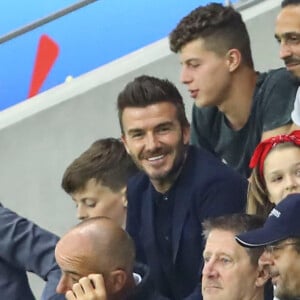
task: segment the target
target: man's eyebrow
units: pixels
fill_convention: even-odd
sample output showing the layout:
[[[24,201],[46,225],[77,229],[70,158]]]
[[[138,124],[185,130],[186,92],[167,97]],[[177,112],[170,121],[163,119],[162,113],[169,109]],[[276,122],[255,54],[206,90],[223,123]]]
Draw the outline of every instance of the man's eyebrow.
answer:
[[[160,123],[155,126],[154,129],[155,129],[165,126],[172,126],[173,124],[173,122],[171,121],[167,121]],[[131,128],[129,129],[128,129],[127,133],[130,134],[142,132],[145,130],[141,128]]]
[[[281,35],[276,34],[274,35],[276,39],[285,38],[287,38],[293,36],[300,36],[300,32],[294,31],[289,31],[291,32],[286,32],[281,34]]]
[[[132,128],[128,130],[127,133],[132,134],[133,133],[142,132],[143,130],[139,128]]]
[[[168,126],[173,125],[173,122],[171,121],[167,121],[162,123],[161,123],[156,126],[155,127],[155,128],[159,128],[163,126]]]
[[[278,34],[274,34],[274,38],[278,40],[280,39],[280,36]]]
[[[69,274],[81,277],[82,275],[74,271],[68,270],[62,270],[63,272]]]
[[[184,63],[185,64],[189,64],[194,62],[198,62],[201,60],[198,58],[190,58],[180,63],[183,64]]]

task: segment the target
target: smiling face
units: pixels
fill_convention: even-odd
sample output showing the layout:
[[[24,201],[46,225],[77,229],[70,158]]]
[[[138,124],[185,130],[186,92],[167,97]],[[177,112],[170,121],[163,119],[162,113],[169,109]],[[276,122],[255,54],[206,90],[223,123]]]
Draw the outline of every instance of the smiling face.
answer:
[[[236,242],[234,233],[229,231],[218,229],[214,229],[209,233],[203,254],[204,260],[204,265],[202,273],[202,292],[204,300],[239,300],[249,298],[253,299],[258,293],[262,293],[262,286],[258,281],[259,272],[258,269],[259,267],[252,264],[250,258],[245,249]]]
[[[200,39],[195,40],[190,42],[183,46],[180,52],[181,72],[181,80],[187,87],[190,93],[191,97],[195,100],[195,104],[200,107],[211,106],[220,106],[228,96],[230,85],[230,74],[226,55],[222,56],[212,51],[208,50],[204,46],[204,40]]]
[[[292,145],[282,148],[274,148],[267,156],[264,163],[264,178],[269,199],[272,203],[277,204],[289,194],[294,193],[300,193],[300,147]]]
[[[87,219],[93,217],[102,216],[109,217],[120,225],[124,225],[126,213],[125,186],[121,191],[117,192],[112,191],[110,188],[98,182],[94,179],[89,179],[84,188],[71,194],[72,198],[76,204],[77,212],[77,217],[81,220]]]
[[[122,114],[122,123],[124,131],[123,141],[128,152],[138,167],[146,173],[157,190],[161,192],[171,186],[178,171],[184,160],[186,146],[189,141],[189,127],[182,128],[178,120],[176,106],[169,102],[161,102],[143,107],[129,107],[125,108]]]
[[[286,66],[287,70],[300,79],[300,5],[288,5],[281,10],[278,16],[276,21],[275,32],[275,37],[280,45],[280,50],[279,54],[281,59],[283,60]]]

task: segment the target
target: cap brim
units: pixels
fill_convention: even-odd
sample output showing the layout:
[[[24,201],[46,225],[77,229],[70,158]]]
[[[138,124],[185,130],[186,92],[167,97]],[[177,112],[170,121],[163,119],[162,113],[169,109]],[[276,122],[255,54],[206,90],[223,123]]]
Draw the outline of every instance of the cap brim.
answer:
[[[276,232],[274,232],[268,228],[263,227],[258,229],[247,232],[240,234],[235,237],[237,242],[243,246],[246,247],[252,248],[265,246],[282,240],[285,239],[280,233]]]

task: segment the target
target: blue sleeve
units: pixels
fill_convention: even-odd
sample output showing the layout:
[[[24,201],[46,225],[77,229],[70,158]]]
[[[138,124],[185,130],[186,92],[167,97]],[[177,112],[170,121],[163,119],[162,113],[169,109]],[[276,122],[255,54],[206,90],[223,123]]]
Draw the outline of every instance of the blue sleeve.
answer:
[[[58,266],[55,261],[54,252],[55,246],[58,240],[57,236],[39,227],[35,224],[4,207],[0,203],[0,240],[1,258],[12,266],[22,270],[32,272],[46,281],[47,281],[43,294],[42,299],[65,299],[63,295],[57,295],[55,290],[61,274]]]

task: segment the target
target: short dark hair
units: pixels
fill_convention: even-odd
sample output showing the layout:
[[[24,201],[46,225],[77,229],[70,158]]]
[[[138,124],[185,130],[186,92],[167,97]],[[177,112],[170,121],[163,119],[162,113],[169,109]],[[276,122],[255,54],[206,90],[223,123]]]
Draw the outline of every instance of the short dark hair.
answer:
[[[123,144],[119,139],[113,138],[104,138],[96,141],[84,152],[69,165],[65,171],[62,180],[62,188],[69,194],[80,190],[84,188],[87,182],[91,179],[95,179],[97,183],[100,182],[105,186],[109,187],[112,191],[117,192],[126,186],[128,178],[137,172],[137,168],[131,158],[127,153]]]
[[[259,216],[242,213],[235,214],[227,215],[207,219],[202,223],[203,227],[203,235],[206,241],[211,231],[216,229],[223,230],[231,232],[235,235],[262,227],[264,223],[264,219]],[[245,248],[250,258],[250,260],[253,265],[257,265],[259,258],[264,251],[264,247],[258,247],[256,248]]]
[[[282,9],[283,8],[290,5],[300,5],[300,0],[283,0],[281,4]]]
[[[245,24],[243,21],[240,13],[230,6],[225,6],[216,3],[212,3],[205,6],[201,6],[195,9],[182,19],[169,36],[170,48],[173,52],[177,53],[188,43],[200,38],[205,40],[205,48],[212,51],[220,55],[225,55],[227,51],[234,48],[239,50],[242,56],[242,61],[247,65],[252,68],[254,67],[251,51],[249,35]]]
[[[186,117],[184,103],[181,95],[178,90],[173,83],[166,79],[161,79],[150,76],[144,75],[134,79],[133,81],[128,83],[123,90],[119,93],[117,103],[119,120],[122,133],[124,134],[124,130],[122,122],[122,115],[125,108],[130,107],[145,107],[154,104],[164,102],[168,102],[173,103],[177,110],[177,117],[182,127],[186,127],[190,125]]]

